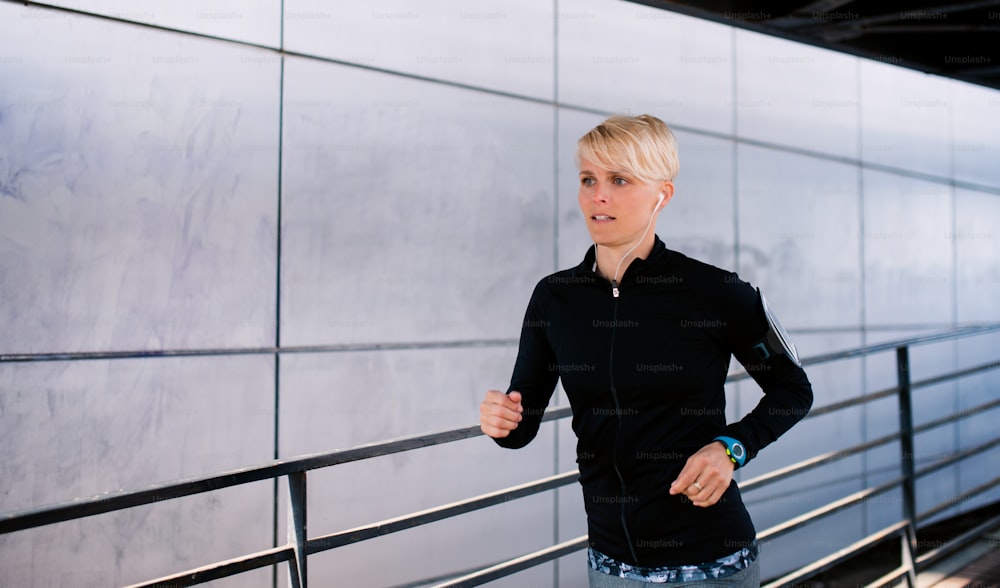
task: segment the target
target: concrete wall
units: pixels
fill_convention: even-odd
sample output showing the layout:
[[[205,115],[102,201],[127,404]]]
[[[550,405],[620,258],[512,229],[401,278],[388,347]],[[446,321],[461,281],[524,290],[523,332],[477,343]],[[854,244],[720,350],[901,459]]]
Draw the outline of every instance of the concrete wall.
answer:
[[[579,261],[589,241],[575,205],[574,140],[610,112],[652,112],[676,126],[681,147],[681,175],[657,231],[670,247],[734,271],[761,287],[806,356],[1000,317],[1000,93],[627,3],[608,0],[376,2],[190,0],[137,6],[124,0],[55,1],[87,15],[0,1],[0,512],[476,422],[482,392],[507,384],[524,305],[537,278]],[[0,537],[0,584],[14,586],[123,585],[270,546],[284,540],[284,489],[263,483]],[[309,534],[327,533],[573,468],[574,442],[567,423],[545,425],[529,449],[509,453],[482,438],[311,474]],[[514,556],[585,533],[579,489],[571,488],[311,558],[311,579],[319,585],[397,585]],[[759,529],[897,474],[898,448],[890,446],[746,496]],[[882,436],[896,427],[895,405],[888,401],[825,416],[791,432],[742,472],[744,479],[825,450]],[[899,495],[890,495],[766,546],[763,575],[778,574],[853,541],[899,518]],[[811,369],[818,406],[893,385],[895,365],[890,354]],[[918,392],[916,423],[996,397],[997,376],[989,374]],[[994,335],[915,349],[915,378],[988,360],[1000,339]],[[918,462],[982,441],[993,433],[994,412],[917,437]],[[920,481],[921,510],[990,479],[994,473],[969,461]],[[496,584],[580,586],[586,562],[579,552]],[[760,394],[752,384],[731,385],[730,417],[749,411]],[[273,573],[264,570],[217,586],[270,586]],[[947,515],[1000,498],[997,491],[956,505]],[[143,356],[161,350],[203,353],[176,357]]]

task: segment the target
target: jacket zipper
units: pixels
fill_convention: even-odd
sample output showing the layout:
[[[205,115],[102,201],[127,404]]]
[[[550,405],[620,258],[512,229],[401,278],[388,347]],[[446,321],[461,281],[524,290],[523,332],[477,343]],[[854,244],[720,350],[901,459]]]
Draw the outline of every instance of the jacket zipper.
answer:
[[[618,463],[619,442],[622,429],[622,412],[616,388],[614,376],[614,356],[615,338],[617,327],[618,301],[620,291],[617,282],[612,279],[613,309],[609,358],[609,371],[610,389],[614,405],[618,425],[612,450],[612,462],[613,468],[619,480],[621,489],[620,520],[633,562],[639,563],[637,555],[628,529],[626,511],[628,500],[627,487]]]

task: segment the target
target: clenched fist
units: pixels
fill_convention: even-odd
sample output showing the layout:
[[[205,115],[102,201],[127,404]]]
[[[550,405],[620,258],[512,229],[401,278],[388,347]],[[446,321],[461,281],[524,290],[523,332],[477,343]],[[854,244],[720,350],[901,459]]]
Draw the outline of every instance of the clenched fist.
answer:
[[[707,507],[715,505],[729,487],[733,477],[734,465],[727,455],[725,447],[720,441],[714,441],[688,458],[687,462],[675,481],[671,485],[669,491],[670,495],[683,494],[689,498],[694,506]]]
[[[522,418],[523,409],[520,392],[512,391],[509,395],[497,390],[488,390],[480,408],[480,414],[481,430],[487,435],[493,438],[504,438],[517,427]]]

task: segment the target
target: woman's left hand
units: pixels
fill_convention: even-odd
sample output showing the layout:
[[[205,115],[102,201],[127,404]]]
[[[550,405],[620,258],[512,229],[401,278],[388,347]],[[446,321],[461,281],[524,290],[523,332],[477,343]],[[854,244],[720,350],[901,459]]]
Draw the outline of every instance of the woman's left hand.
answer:
[[[712,506],[720,499],[731,483],[735,466],[726,454],[725,448],[721,442],[713,441],[688,458],[687,462],[675,481],[671,485],[669,491],[670,495],[683,494],[689,498],[695,506],[704,507]]]

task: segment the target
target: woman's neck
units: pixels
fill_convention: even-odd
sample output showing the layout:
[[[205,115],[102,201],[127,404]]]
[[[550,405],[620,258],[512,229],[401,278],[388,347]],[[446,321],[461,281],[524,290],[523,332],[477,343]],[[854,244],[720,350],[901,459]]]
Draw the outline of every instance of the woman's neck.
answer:
[[[595,244],[597,269],[598,273],[610,281],[620,283],[623,275],[634,259],[646,259],[652,251],[655,240],[655,233],[650,233],[641,240],[638,245],[632,244],[617,246],[599,246]]]

